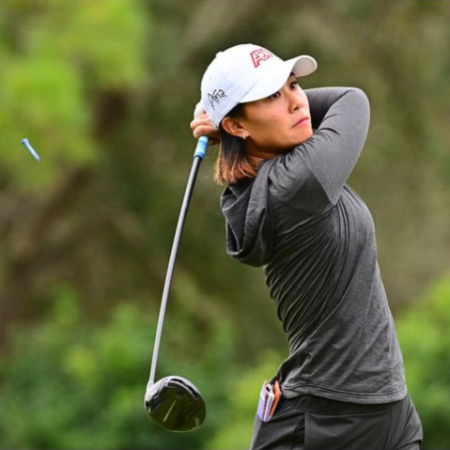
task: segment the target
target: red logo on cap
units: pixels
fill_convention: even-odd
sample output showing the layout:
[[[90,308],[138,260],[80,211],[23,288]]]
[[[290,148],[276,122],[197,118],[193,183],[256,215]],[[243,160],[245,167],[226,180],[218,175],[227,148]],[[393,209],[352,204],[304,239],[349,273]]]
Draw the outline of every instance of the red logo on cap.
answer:
[[[258,48],[260,49],[255,50],[249,54],[251,57],[255,68],[258,68],[261,63],[262,62],[272,57],[273,55],[271,52],[263,48]]]

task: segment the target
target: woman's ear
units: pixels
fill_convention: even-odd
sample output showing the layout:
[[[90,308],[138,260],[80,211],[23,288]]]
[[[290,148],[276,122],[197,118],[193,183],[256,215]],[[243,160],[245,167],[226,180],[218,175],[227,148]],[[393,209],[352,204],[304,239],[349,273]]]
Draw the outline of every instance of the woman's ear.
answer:
[[[242,138],[243,136],[247,136],[248,134],[245,128],[239,120],[240,119],[230,117],[226,117],[222,120],[221,124],[222,128],[229,134],[236,137]]]

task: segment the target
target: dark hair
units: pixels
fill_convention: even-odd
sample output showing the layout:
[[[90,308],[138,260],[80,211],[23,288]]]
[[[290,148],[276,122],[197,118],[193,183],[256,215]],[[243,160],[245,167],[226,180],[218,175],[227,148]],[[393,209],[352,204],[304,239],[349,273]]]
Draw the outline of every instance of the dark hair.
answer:
[[[221,185],[230,184],[234,184],[243,179],[256,176],[257,169],[248,156],[244,144],[244,140],[238,137],[232,135],[227,132],[219,125],[220,135],[220,145],[218,157],[215,166],[215,182]],[[238,104],[225,116],[234,118],[244,116],[244,111],[243,104]]]

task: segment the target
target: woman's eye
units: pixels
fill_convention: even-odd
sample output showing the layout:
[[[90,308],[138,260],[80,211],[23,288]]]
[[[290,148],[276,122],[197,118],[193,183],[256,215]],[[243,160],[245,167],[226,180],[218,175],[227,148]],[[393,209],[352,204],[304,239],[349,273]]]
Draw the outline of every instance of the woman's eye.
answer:
[[[268,99],[273,99],[277,98],[281,95],[279,91],[275,93],[268,97]]]
[[[291,86],[293,89],[297,89],[299,86],[298,82],[297,81],[296,79],[295,82],[294,80],[291,84]]]

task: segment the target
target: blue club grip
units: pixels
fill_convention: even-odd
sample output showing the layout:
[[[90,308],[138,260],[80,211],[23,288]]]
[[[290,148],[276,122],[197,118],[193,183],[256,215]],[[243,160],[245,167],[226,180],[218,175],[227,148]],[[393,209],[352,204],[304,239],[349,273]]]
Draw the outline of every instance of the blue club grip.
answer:
[[[201,136],[198,140],[194,155],[194,157],[200,157],[200,159],[203,159],[206,153],[206,152],[208,145],[209,138],[206,136]]]

